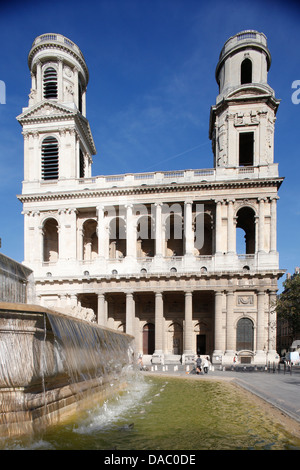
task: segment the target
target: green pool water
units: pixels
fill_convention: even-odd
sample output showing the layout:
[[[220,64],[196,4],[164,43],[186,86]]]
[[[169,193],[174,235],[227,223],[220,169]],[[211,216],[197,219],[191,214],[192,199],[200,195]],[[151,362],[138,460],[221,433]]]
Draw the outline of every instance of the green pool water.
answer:
[[[252,400],[248,400],[246,395],[231,383],[203,380],[148,376],[138,375],[130,379],[126,391],[62,425],[53,427],[42,434],[30,439],[16,439],[2,442],[2,448],[9,449],[97,450],[203,450],[274,449],[279,450],[300,449],[300,440],[289,434],[280,424],[276,423]]]

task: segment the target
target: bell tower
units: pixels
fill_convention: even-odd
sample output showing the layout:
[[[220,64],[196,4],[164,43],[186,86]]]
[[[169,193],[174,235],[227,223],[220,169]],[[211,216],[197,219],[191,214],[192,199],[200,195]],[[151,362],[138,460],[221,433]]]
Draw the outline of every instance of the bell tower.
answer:
[[[279,101],[275,97],[274,90],[268,85],[268,73],[271,63],[271,56],[267,46],[267,41],[264,34],[253,30],[248,30],[239,33],[229,39],[221,51],[215,74],[219,89],[215,105],[211,107],[209,136],[212,141],[212,145],[214,157],[214,166],[226,168],[270,166],[274,163],[274,127]]]
[[[77,179],[91,176],[92,155],[96,153],[94,142],[88,121],[86,117],[86,92],[89,76],[85,60],[82,53],[75,43],[60,34],[45,34],[35,38],[28,56],[28,64],[31,74],[31,88],[28,105],[17,118],[23,128],[24,144],[24,172],[23,193],[54,184],[66,187]]]

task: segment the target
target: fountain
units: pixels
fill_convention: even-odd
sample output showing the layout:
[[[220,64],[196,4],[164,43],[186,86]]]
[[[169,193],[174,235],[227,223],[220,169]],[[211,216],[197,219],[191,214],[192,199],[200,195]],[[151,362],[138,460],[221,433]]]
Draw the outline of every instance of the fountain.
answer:
[[[0,437],[6,437],[32,433],[49,425],[58,423],[65,419],[67,415],[110,396],[125,386],[126,378],[122,371],[131,363],[133,355],[133,337],[80,319],[71,317],[40,306],[2,302],[0,306]]]

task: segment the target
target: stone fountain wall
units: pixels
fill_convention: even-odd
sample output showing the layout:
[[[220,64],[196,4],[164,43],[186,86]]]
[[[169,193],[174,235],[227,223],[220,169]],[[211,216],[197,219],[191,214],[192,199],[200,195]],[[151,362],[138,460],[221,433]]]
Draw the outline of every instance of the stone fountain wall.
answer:
[[[133,353],[131,336],[49,310],[39,306],[19,304],[0,303],[0,436],[21,435],[39,430],[45,426],[65,420],[67,414],[76,412],[80,409],[97,401],[105,399],[127,383],[124,371],[132,362]]]
[[[0,302],[16,302],[25,303],[32,298],[34,286],[32,270],[12,259],[0,253]]]

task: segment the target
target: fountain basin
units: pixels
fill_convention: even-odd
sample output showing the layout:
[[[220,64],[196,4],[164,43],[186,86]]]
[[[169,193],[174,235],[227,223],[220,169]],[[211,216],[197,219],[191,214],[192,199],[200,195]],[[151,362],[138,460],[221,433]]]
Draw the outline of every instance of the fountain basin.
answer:
[[[24,304],[0,303],[0,436],[19,435],[39,430],[44,426],[57,423],[66,418],[67,415],[98,401],[103,400],[124,386],[126,381],[122,370],[132,362],[133,348],[133,337],[129,335],[92,323],[65,315],[40,306]]]

